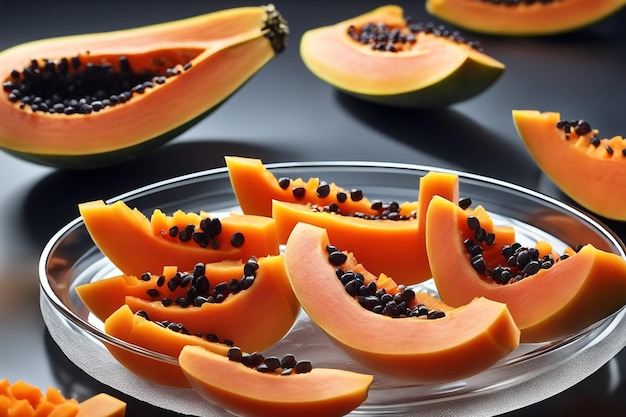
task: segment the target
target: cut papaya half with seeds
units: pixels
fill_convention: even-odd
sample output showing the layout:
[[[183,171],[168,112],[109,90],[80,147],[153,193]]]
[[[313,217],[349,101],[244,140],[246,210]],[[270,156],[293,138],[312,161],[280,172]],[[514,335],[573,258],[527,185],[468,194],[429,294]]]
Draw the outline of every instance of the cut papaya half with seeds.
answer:
[[[138,28],[104,33],[69,36],[31,42],[10,48],[0,54],[0,78],[4,86],[0,96],[0,147],[13,155],[38,163],[65,168],[92,168],[129,160],[175,137],[199,121],[228,99],[262,67],[284,49],[288,30],[286,23],[273,5],[227,9],[187,19]]]
[[[123,200],[109,204],[98,200],[79,204],[78,208],[88,232],[98,248],[123,274],[139,277],[146,272],[159,272],[166,266],[176,266],[182,271],[191,271],[198,262],[209,263],[225,260],[246,260],[252,257],[278,255],[280,251],[275,221],[270,218],[232,213],[225,217],[217,217],[203,212],[195,213],[178,210],[169,216],[159,209],[154,209],[150,218],[136,208],[130,208]]]
[[[383,375],[424,383],[437,383],[461,379],[485,370],[513,351],[519,345],[519,332],[505,304],[478,297],[460,308],[452,308],[429,293],[415,291],[408,287],[396,284],[388,275],[373,275],[351,254],[332,244],[325,229],[300,222],[294,229],[285,248],[285,265],[296,296],[311,319],[339,346],[343,348],[351,357],[365,366]]]
[[[348,414],[366,400],[369,388],[373,380],[373,376],[344,370],[325,368],[315,368],[303,373],[294,372],[284,373],[282,368],[269,372],[265,366],[264,371],[195,346],[187,346],[181,350],[178,360],[181,367],[193,387],[208,400],[235,414],[258,417],[289,417],[293,416],[308,417],[319,416],[338,417]]]
[[[434,197],[430,204],[427,215],[427,248],[435,283],[442,301],[452,306],[462,306],[478,296],[505,303],[521,332],[521,341],[526,343],[545,342],[559,339],[573,335],[622,308],[626,302],[626,261],[618,255],[606,252],[587,244],[577,250],[568,247],[559,255],[549,243],[540,241],[533,246],[517,244],[506,244],[498,247],[495,253],[501,252],[499,259],[482,257],[482,246],[476,239],[468,224],[469,214],[444,199]],[[474,224],[476,220],[469,220],[469,224]]]
[[[518,36],[528,36],[549,35],[568,32],[585,27],[601,20],[621,9],[626,4],[625,0],[577,0],[571,1],[549,0],[532,0],[518,1],[496,0],[485,1],[481,0],[426,0],[426,10],[432,15],[466,30],[495,35]]]
[[[184,272],[172,267],[165,268],[162,274],[145,274],[141,277],[123,276],[108,278],[77,286],[76,292],[89,310],[101,320],[105,320],[123,304],[136,313],[143,310],[153,321],[180,323],[184,324],[185,331],[194,334],[210,335],[221,341],[229,340],[247,351],[264,350],[282,338],[293,325],[300,310],[300,306],[294,294],[285,272],[282,255],[242,261],[225,261],[207,264],[197,264],[192,271]],[[259,326],[258,320],[262,320],[263,326]]]
[[[346,250],[351,251],[375,273],[386,272],[399,282],[405,284],[412,284],[431,278],[424,242],[424,225],[426,208],[433,195],[439,195],[455,202],[459,201],[458,177],[453,174],[433,171],[416,180],[416,200],[400,202],[392,201],[382,201],[370,198],[360,189],[347,189],[330,181],[315,177],[307,180],[300,178],[277,177],[258,159],[228,156],[226,160],[233,189],[244,213],[271,216],[275,219],[279,242],[285,243],[295,225],[299,222],[305,222],[325,228],[332,240]]]
[[[467,42],[457,31],[438,27],[433,24],[408,21],[404,16],[403,8],[393,5],[387,5],[335,24],[310,30],[303,34],[300,45],[300,54],[305,64],[314,75],[338,89],[361,99],[381,104],[402,107],[441,107],[471,98],[484,91],[497,81],[505,69],[505,65],[483,52],[478,42]]]
[[[542,112],[534,110],[514,110],[512,114],[515,126],[528,151],[542,171],[569,197],[586,209],[607,218],[617,220],[626,220],[626,141],[622,135],[609,138],[602,138],[598,130],[582,119],[571,120],[565,119],[557,112]]]

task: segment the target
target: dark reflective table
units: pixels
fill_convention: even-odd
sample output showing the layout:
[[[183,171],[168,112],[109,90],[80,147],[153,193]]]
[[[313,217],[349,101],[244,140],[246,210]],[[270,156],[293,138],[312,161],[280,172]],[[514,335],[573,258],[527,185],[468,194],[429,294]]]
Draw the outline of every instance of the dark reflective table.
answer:
[[[158,180],[223,165],[223,155],[232,154],[257,157],[267,162],[328,160],[367,160],[400,162],[445,167],[494,177],[539,191],[574,205],[538,169],[517,136],[511,118],[511,109],[558,111],[567,119],[583,118],[599,129],[602,137],[625,134],[623,98],[626,94],[623,75],[626,71],[626,9],[592,26],[567,35],[532,38],[505,38],[465,34],[480,41],[486,52],[508,65],[505,73],[491,89],[472,99],[444,109],[414,111],[380,107],[340,94],[307,72],[298,55],[298,40],[305,30],[342,20],[382,5],[373,1],[307,2],[288,0],[274,2],[290,23],[291,35],[287,51],[267,64],[250,82],[208,118],[167,145],[134,161],[96,170],[81,172],[61,171],[24,162],[0,152],[0,283],[0,379],[21,380],[43,387],[58,386],[65,395],[82,399],[101,391],[110,392],[129,403],[128,415],[166,416],[172,414],[113,390],[88,376],[69,361],[47,333],[39,308],[38,263],[41,250],[55,232],[78,215],[76,204],[84,201],[109,198]],[[0,49],[39,38],[141,26],[252,3],[237,1],[202,2],[183,0],[174,3],[155,0],[127,2],[123,6],[104,2],[13,2],[3,5]],[[512,417],[531,416],[626,416],[626,383],[621,380],[626,367],[624,350],[593,374],[551,399],[505,414]],[[413,20],[429,20],[421,2],[399,1]],[[623,223],[600,219],[622,238],[626,238],[626,227]]]

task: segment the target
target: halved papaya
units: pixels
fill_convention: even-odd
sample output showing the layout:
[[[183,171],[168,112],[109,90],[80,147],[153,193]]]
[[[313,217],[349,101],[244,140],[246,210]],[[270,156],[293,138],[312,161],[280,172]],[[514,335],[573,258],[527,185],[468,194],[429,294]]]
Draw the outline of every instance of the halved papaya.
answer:
[[[225,356],[229,348],[227,344],[208,340],[204,334],[199,336],[185,331],[185,322],[180,322],[155,320],[144,313],[136,314],[126,305],[122,305],[104,321],[104,331],[111,336],[140,348],[135,351],[105,342],[106,347],[117,361],[130,371],[151,383],[162,385],[181,387],[189,387],[189,383],[176,362],[177,357],[184,346],[189,345],[199,345],[216,353]],[[146,349],[145,354],[140,349]],[[173,326],[168,327],[171,322]]]
[[[384,203],[367,198],[361,190],[348,190],[331,182],[327,182],[319,178],[301,179],[277,178],[257,159],[237,157],[226,157],[231,182],[239,203],[245,213],[270,215],[276,220],[279,242],[286,242],[294,226],[302,221],[326,228],[331,239],[346,250],[351,251],[375,273],[386,272],[398,282],[410,285],[431,278],[424,240],[424,224],[427,205],[433,195],[440,195],[455,202],[459,201],[458,177],[454,174],[432,171],[419,179],[418,199],[413,201]]]
[[[484,53],[476,42],[468,42],[456,31],[440,28],[432,24],[422,24],[406,21],[402,7],[387,5],[335,24],[310,30],[303,34],[300,45],[300,54],[305,64],[314,75],[340,90],[359,98],[381,104],[405,107],[440,107],[470,98],[484,91],[498,79],[506,68],[502,63]]]
[[[620,9],[626,4],[625,0],[579,0],[557,1],[553,0],[533,1],[520,1],[514,2],[504,1],[458,0],[426,0],[426,9],[432,15],[457,26],[470,31],[498,35],[523,36],[548,35],[572,31],[592,24],[606,17]]]
[[[359,406],[367,397],[369,387],[373,380],[373,376],[337,369],[315,368],[305,373],[282,374],[262,372],[196,346],[185,346],[178,357],[180,366],[194,388],[210,401],[238,415],[261,417],[324,416],[343,416]]]
[[[449,307],[430,294],[410,291],[394,283],[392,279],[383,274],[377,276],[370,273],[350,253],[342,252],[330,242],[325,229],[300,222],[293,230],[285,249],[285,265],[296,296],[311,319],[334,341],[356,360],[381,374],[424,383],[432,383],[455,380],[473,375],[489,367],[513,351],[519,345],[519,331],[505,305],[485,298],[477,298],[458,308]],[[346,278],[363,284],[344,283]],[[354,294],[354,286],[360,285]],[[402,312],[409,309],[410,313]]]
[[[506,304],[517,325],[521,329],[521,342],[546,342],[570,336],[617,311],[626,303],[626,261],[617,255],[600,250],[588,243],[577,252],[570,249],[565,251],[566,257],[560,257],[547,242],[539,242],[535,256],[524,245],[519,248],[527,254],[515,255],[514,262],[509,262],[509,253],[505,250],[499,260],[475,258],[471,251],[473,237],[464,231],[462,225],[467,223],[468,214],[444,199],[435,197],[430,203],[427,214],[427,248],[435,283],[443,301],[452,306],[464,305],[476,297],[484,297]],[[529,267],[529,259],[538,260]],[[524,256],[527,260],[522,263],[520,256]],[[505,273],[508,279],[503,279]]]
[[[270,218],[233,213],[223,218],[214,217],[206,213],[187,213],[179,210],[170,216],[155,208],[150,219],[137,209],[132,209],[122,201],[117,201],[109,205],[99,200],[79,204],[79,210],[89,233],[96,245],[111,262],[125,274],[139,277],[145,272],[161,271],[164,266],[174,265],[183,271],[192,271],[197,262],[208,263],[224,260],[245,260],[254,256],[279,255],[279,245],[276,233],[275,221]]]
[[[514,123],[521,138],[530,154],[544,173],[566,194],[583,207],[599,215],[616,220],[626,220],[626,141],[621,135],[606,139],[600,138],[599,131],[583,120],[563,120],[559,112],[541,112],[533,110],[514,110],[512,114]]]
[[[285,271],[281,255],[246,261],[224,261],[205,265],[199,269],[181,274],[173,267],[166,268],[162,276],[145,274],[141,277],[120,276],[81,285],[76,288],[77,293],[86,306],[102,321],[122,305],[126,305],[134,312],[145,311],[152,320],[182,323],[190,334],[211,334],[222,340],[229,340],[248,351],[262,350],[275,343],[286,334],[294,323],[300,307],[294,295]],[[262,320],[263,326],[259,325],[258,320]]]
[[[124,417],[126,410],[126,403],[106,393],[99,393],[80,402],[73,398],[65,398],[59,389],[52,387],[48,387],[45,393],[38,387],[21,380],[11,383],[6,379],[0,379],[0,416],[21,417]]]
[[[66,168],[90,168],[120,162],[134,157],[173,138],[196,123],[226,100],[280,51],[284,49],[288,31],[286,23],[273,5],[227,9],[186,19],[143,27],[105,33],[76,35],[30,42],[10,48],[0,54],[0,79],[4,86],[0,99],[0,147],[12,154],[34,162]]]

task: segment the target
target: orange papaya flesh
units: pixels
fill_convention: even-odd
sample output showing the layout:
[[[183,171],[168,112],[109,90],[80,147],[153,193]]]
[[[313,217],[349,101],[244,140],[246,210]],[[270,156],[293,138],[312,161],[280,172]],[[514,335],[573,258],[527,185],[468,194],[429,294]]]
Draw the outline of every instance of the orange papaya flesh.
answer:
[[[626,303],[626,261],[617,255],[600,250],[589,243],[577,251],[567,247],[561,257],[548,242],[538,242],[535,268],[519,273],[524,263],[519,266],[509,266],[506,257],[500,257],[500,261],[485,260],[480,267],[473,261],[464,243],[465,239],[461,225],[467,221],[467,213],[443,199],[435,198],[431,202],[427,215],[427,228],[434,232],[427,235],[427,247],[433,275],[439,294],[444,302],[453,306],[462,306],[476,297],[484,297],[506,304],[521,332],[521,341],[529,343],[550,341],[570,336],[617,311]],[[504,268],[512,271],[511,276],[500,275]]]
[[[433,195],[439,195],[458,203],[458,179],[456,175],[432,171],[420,178],[418,200],[410,206],[415,208],[412,216],[384,217],[371,218],[354,213],[334,212],[314,206],[273,200],[272,215],[276,221],[280,241],[286,241],[292,230],[298,222],[304,222],[325,228],[333,242],[348,251],[354,252],[360,261],[367,264],[369,270],[377,274],[384,272],[398,282],[405,284],[412,284],[424,281],[431,276],[425,249],[424,238],[425,229],[423,226],[425,210],[428,202]]]
[[[527,36],[548,35],[572,31],[594,23],[617,11],[626,4],[623,0],[590,0],[537,2],[518,2],[514,4],[507,2],[490,2],[475,0],[427,0],[426,8],[429,13],[441,19],[464,29],[487,34],[514,36]]]
[[[437,310],[429,320],[427,315],[393,317],[364,307],[368,302],[363,298],[350,294],[338,277],[337,267],[345,274],[358,263],[351,255],[343,252],[342,260],[348,262],[345,267],[341,264],[333,265],[329,260],[337,255],[329,255],[327,247],[330,243],[325,229],[300,222],[293,230],[285,249],[285,263],[290,280],[300,303],[311,319],[334,341],[357,361],[381,374],[422,383],[432,383],[455,380],[473,375],[486,369],[513,351],[519,345],[519,331],[505,305],[485,298],[476,298],[464,306],[456,308],[447,307],[435,298],[426,294],[420,295],[420,302]],[[390,277],[384,277],[388,286]]]
[[[223,218],[212,217],[205,213],[186,213],[179,211],[170,216],[165,215],[161,210],[155,209],[150,219],[137,209],[132,209],[121,200],[108,205],[102,201],[93,201],[79,204],[79,210],[88,232],[99,249],[123,274],[139,276],[148,271],[161,271],[164,266],[175,265],[181,270],[192,270],[197,262],[209,263],[224,260],[245,260],[255,256],[279,255],[279,247],[274,219],[233,213]]]
[[[253,272],[244,272],[249,262],[243,263],[227,261],[210,265],[206,273],[210,287],[204,292],[194,291],[193,296],[186,295],[183,300],[170,298],[168,302],[163,301],[167,296],[165,289],[159,296],[151,298],[128,295],[124,297],[124,302],[133,312],[144,311],[155,321],[163,321],[182,322],[189,333],[215,334],[220,340],[230,340],[246,351],[261,351],[272,345],[282,338],[292,327],[300,310],[300,306],[294,294],[286,274],[282,256],[258,258],[258,269]],[[259,319],[263,321],[262,327],[257,323]]]
[[[333,417],[346,415],[366,400],[369,387],[373,380],[372,376],[339,369],[315,368],[305,373],[292,373],[288,375],[263,372],[195,346],[186,346],[182,350],[178,359],[180,365],[193,387],[202,395],[212,402],[235,414],[258,417],[325,416]]]
[[[226,355],[229,345],[220,342],[207,339],[206,335],[195,335],[184,330],[184,323],[179,322],[155,320],[144,312],[136,314],[127,305],[123,305],[106,319],[104,323],[104,331],[109,335],[147,351],[148,354],[108,343],[104,344],[116,360],[130,371],[151,383],[179,387],[190,387],[188,382],[177,363],[176,359],[184,346],[189,345],[199,345],[221,355]]]
[[[126,409],[126,403],[105,393],[97,394],[79,403],[75,398],[65,398],[57,388],[48,387],[45,393],[39,388],[20,379],[12,384],[6,379],[1,379],[0,384],[0,415],[9,417],[45,417],[49,416],[60,417],[124,417]]]
[[[380,210],[372,208],[373,201],[364,196],[361,190],[348,190],[332,182],[329,183],[319,178],[310,178],[306,180],[299,178],[278,178],[269,170],[265,166],[260,159],[232,156],[226,156],[225,158],[230,180],[238,202],[243,212],[247,214],[259,215],[268,217],[272,217],[272,201],[275,200],[303,204],[314,204],[320,206],[328,206],[333,203],[338,205],[341,211],[347,213],[361,213],[372,216],[380,214]],[[411,208],[400,207],[400,212],[404,215],[411,215]]]
[[[616,220],[626,220],[626,156],[626,140],[621,136],[601,139],[598,129],[593,129],[589,123],[582,120],[564,120],[558,112],[542,112],[531,110],[514,110],[512,114],[515,126],[528,151],[542,171],[568,196],[586,209],[605,217]]]
[[[170,280],[178,271],[177,267],[168,266],[163,268],[163,273],[160,275],[145,273],[140,277],[125,275],[120,275],[83,284],[76,287],[76,292],[89,311],[102,321],[103,321],[125,302],[125,297],[131,295],[137,297],[150,297],[153,295],[161,294],[165,280]],[[173,299],[186,295],[186,288],[178,286],[172,291],[168,291],[168,296]]]

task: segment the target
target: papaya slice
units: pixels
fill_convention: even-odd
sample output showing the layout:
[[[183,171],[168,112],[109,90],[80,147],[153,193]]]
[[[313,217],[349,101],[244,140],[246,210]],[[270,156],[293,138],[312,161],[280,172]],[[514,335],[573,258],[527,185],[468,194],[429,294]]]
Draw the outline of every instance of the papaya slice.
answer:
[[[109,205],[99,200],[79,204],[79,210],[88,232],[97,246],[110,261],[125,274],[139,277],[146,271],[161,271],[164,266],[174,265],[183,271],[191,271],[198,262],[209,263],[224,260],[245,260],[254,256],[279,255],[279,249],[275,221],[270,218],[233,213],[223,218],[213,217],[206,213],[187,213],[180,210],[169,216],[156,208],[149,219],[137,209],[132,209],[122,201],[117,201]]]
[[[380,214],[380,210],[372,208],[372,202],[359,190],[348,190],[332,182],[328,182],[320,178],[310,178],[306,180],[301,178],[277,178],[263,163],[260,159],[235,156],[224,156],[231,184],[239,205],[245,214],[272,217],[272,201],[276,200],[304,204],[308,203],[326,207],[332,203],[338,204],[342,212],[353,213],[358,212],[373,216]],[[403,215],[408,215],[415,208],[408,203],[399,209]]]
[[[46,417],[50,416],[61,417],[124,417],[126,410],[126,403],[106,393],[99,393],[79,403],[75,398],[65,398],[58,388],[48,387],[44,394],[40,388],[21,380],[11,383],[6,379],[1,379],[0,384],[0,415],[18,417]]]
[[[185,346],[178,359],[180,365],[191,384],[198,392],[212,402],[235,414],[258,417],[325,416],[343,416],[359,406],[367,397],[368,389],[373,380],[373,376],[337,369],[315,368],[305,373],[294,373],[286,376],[280,374],[263,372],[195,346]]]
[[[477,43],[468,42],[448,29],[442,34],[431,25],[406,21],[402,7],[387,4],[363,14],[331,25],[309,30],[301,37],[300,54],[305,64],[312,73],[335,88],[359,98],[380,104],[403,107],[441,107],[473,97],[490,87],[504,72],[505,65],[481,51]]]
[[[279,52],[284,51],[288,27],[276,8],[269,5],[228,9],[176,21],[120,31],[53,38],[18,45],[0,53],[0,77],[4,87],[0,99],[0,147],[12,154],[34,162],[66,168],[91,168],[120,162],[132,158],[173,138],[202,119],[226,100]],[[80,85],[72,79],[90,79]]]
[[[564,1],[521,1],[517,2],[497,1],[463,0],[426,0],[426,9],[430,14],[459,27],[470,31],[496,35],[517,36],[528,36],[549,35],[573,31],[592,24],[605,18],[620,9],[626,4],[625,0],[586,0]]]
[[[515,265],[510,268],[506,257],[479,262],[478,258],[472,260],[466,245],[468,236],[461,226],[467,223],[468,214],[444,199],[434,197],[430,203],[427,214],[427,248],[435,283],[443,301],[452,306],[464,305],[476,297],[483,297],[506,304],[521,333],[521,341],[528,343],[558,340],[580,331],[620,309],[626,302],[626,261],[617,255],[600,250],[588,243],[577,252],[570,248],[565,251],[566,258],[559,255],[545,242],[538,243],[534,266],[527,266],[530,262],[521,263],[520,258],[516,257]],[[512,270],[511,279],[504,280],[498,271]]]
[[[440,195],[455,202],[459,201],[458,176],[449,173],[432,171],[419,179],[419,190],[416,194],[418,200],[385,203],[366,198],[361,190],[348,190],[334,183],[318,178],[301,179],[277,178],[257,159],[228,156],[226,160],[232,185],[238,201],[244,213],[272,216],[276,222],[278,238],[281,243],[286,242],[293,227],[300,221],[324,227],[333,241],[346,250],[351,251],[375,273],[387,272],[399,283],[412,284],[426,280],[431,277],[424,241],[424,224],[427,205],[433,195]]]
[[[111,336],[133,345],[139,349],[126,348],[104,342],[105,346],[117,361],[130,371],[151,383],[179,387],[190,387],[188,382],[177,363],[176,359],[184,346],[189,345],[199,345],[221,355],[226,355],[229,347],[227,344],[207,339],[205,335],[196,335],[185,331],[185,324],[180,322],[154,320],[144,313],[135,314],[127,305],[123,305],[104,321],[104,331]],[[140,349],[146,349],[145,353]]]
[[[541,112],[534,110],[514,110],[512,114],[515,126],[528,151],[543,172],[568,196],[586,209],[605,217],[616,220],[626,220],[626,142],[621,135],[605,139],[600,137],[598,129],[593,129],[588,122],[581,120],[563,120],[559,112]]]
[[[292,326],[300,310],[299,304],[293,293],[285,271],[282,255],[249,260],[244,263],[239,261],[224,261],[196,267],[193,272],[180,273],[175,267],[166,267],[162,275],[145,274],[141,277],[120,276],[84,284],[76,288],[77,293],[86,306],[100,319],[104,320],[123,304],[136,313],[143,310],[154,321],[165,321],[185,324],[185,330],[192,334],[216,335],[220,340],[229,340],[249,351],[262,350],[274,344],[287,333]],[[257,319],[263,319],[263,326],[258,325]]]
[[[300,222],[293,230],[285,249],[285,265],[296,296],[311,319],[334,341],[356,360],[381,374],[422,383],[435,383],[460,379],[483,371],[513,351],[519,345],[519,332],[505,304],[477,297],[462,307],[452,308],[430,294],[410,291],[394,283],[392,279],[384,274],[377,276],[370,273],[349,252],[341,252],[329,239],[325,229]],[[357,274],[364,276],[355,296],[352,281],[343,284],[344,278],[352,279]],[[387,295],[393,299],[386,302]]]

